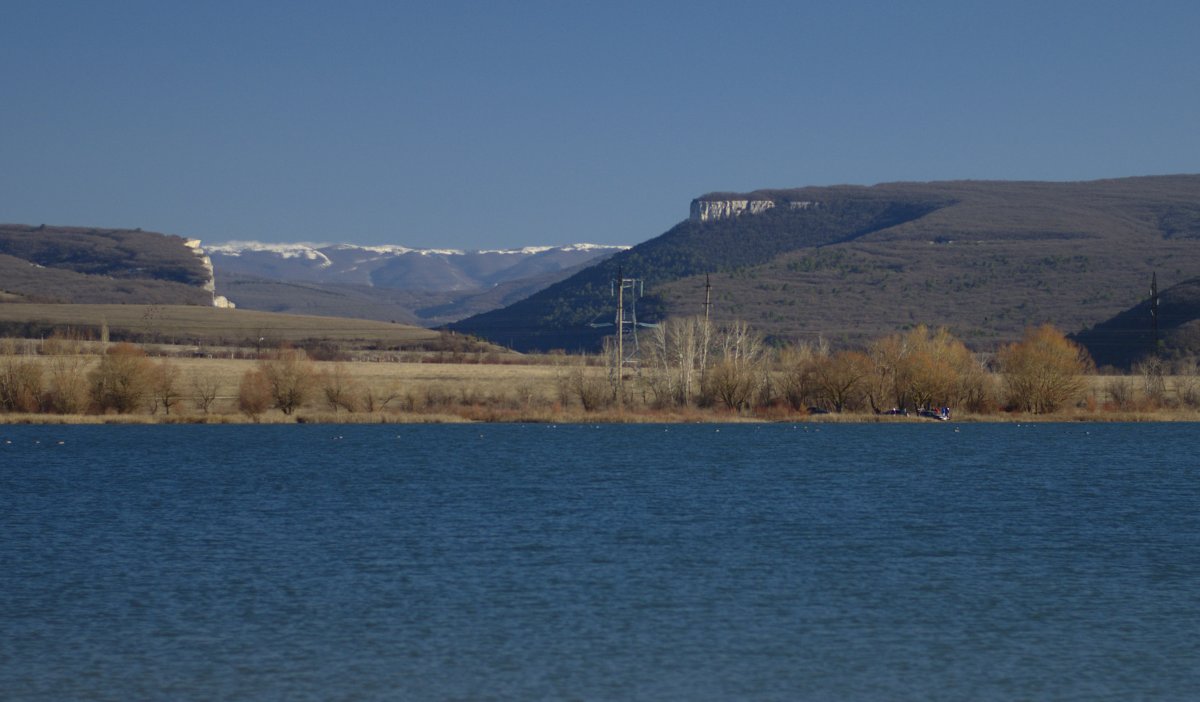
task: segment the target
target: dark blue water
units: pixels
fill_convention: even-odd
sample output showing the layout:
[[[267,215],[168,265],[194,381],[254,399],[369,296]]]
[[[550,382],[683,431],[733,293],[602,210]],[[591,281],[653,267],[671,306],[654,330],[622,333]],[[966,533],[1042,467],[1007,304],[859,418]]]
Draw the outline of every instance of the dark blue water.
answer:
[[[820,426],[316,426],[0,427],[0,698],[8,700],[131,699],[694,700],[1192,700],[1200,688],[1200,482],[1197,478],[1197,427],[1182,425],[929,425]]]

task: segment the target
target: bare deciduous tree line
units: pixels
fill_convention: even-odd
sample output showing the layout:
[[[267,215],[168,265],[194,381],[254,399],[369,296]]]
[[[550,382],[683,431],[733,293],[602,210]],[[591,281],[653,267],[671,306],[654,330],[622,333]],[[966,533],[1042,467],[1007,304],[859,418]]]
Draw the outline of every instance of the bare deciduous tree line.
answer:
[[[826,343],[804,344],[775,351],[766,347],[762,338],[742,322],[715,327],[699,317],[669,319],[646,335],[634,383],[624,382],[625,398],[614,383],[606,389],[577,370],[569,385],[586,409],[631,401],[641,389],[650,404],[657,407],[718,407],[737,412],[752,408],[784,405],[795,411],[896,413],[931,408],[952,407],[974,413],[994,412],[1002,408],[1040,414],[1071,407],[1083,400],[1088,387],[1085,374],[1093,369],[1087,353],[1050,325],[1028,329],[1021,340],[1003,347],[986,362],[946,330],[921,326],[875,340],[864,349],[831,350]],[[634,372],[624,367],[626,378]]]
[[[0,411],[56,414],[161,412],[168,416],[189,401],[194,410],[206,415],[212,410],[222,388],[217,375],[196,374],[185,384],[178,366],[169,359],[152,360],[136,344],[120,343],[110,346],[91,364],[77,342],[54,339],[43,342],[40,361],[29,353],[20,353],[12,342],[0,350]],[[367,386],[351,377],[340,363],[320,372],[302,350],[285,348],[259,361],[254,368],[246,372],[238,386],[236,401],[239,410],[254,418],[272,407],[288,415],[319,395],[332,411],[381,411],[399,396],[395,385]]]
[[[450,412],[492,408],[551,416],[570,407],[592,412],[630,408],[641,411],[706,409],[732,413],[765,412],[899,413],[943,406],[979,415],[1004,410],[1043,414],[1078,406],[1096,407],[1099,402],[1085,375],[1093,369],[1086,353],[1051,326],[1030,328],[1022,339],[986,356],[971,352],[947,330],[921,326],[877,339],[864,348],[834,350],[822,341],[773,349],[744,322],[713,326],[696,317],[670,319],[641,335],[636,365],[620,361],[613,344],[606,345],[601,364],[562,363],[554,384],[541,391],[525,379],[490,394],[466,387],[401,387],[393,382],[363,380],[341,363],[315,363],[300,349],[282,348],[259,359],[235,384],[216,376],[192,371],[186,377],[171,359],[150,359],[142,349],[126,342],[107,346],[96,358],[86,357],[81,342],[55,338],[42,341],[35,359],[34,343],[0,339],[0,411],[26,413],[99,414],[211,412],[219,401],[255,420],[270,409],[292,417],[300,408],[316,406],[333,413],[378,412],[388,410]],[[1176,406],[1200,407],[1200,382],[1193,375],[1173,380],[1173,395],[1168,395],[1163,363],[1151,360],[1140,367],[1141,382],[1129,376],[1109,378],[1102,391],[1113,409],[1137,410]]]
[[[269,408],[278,409],[286,415],[291,415],[315,397],[323,401],[332,412],[377,412],[385,410],[401,394],[395,385],[376,386],[357,381],[340,362],[325,370],[318,371],[302,349],[282,348],[272,356],[259,362],[255,368],[246,371],[239,384],[237,401],[239,410],[255,419]]]

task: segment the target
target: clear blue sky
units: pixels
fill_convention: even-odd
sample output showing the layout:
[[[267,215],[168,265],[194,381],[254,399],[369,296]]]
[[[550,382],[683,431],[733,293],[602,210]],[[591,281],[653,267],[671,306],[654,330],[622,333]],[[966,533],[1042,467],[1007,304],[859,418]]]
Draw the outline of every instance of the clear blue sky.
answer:
[[[0,222],[137,227],[216,240],[335,241],[471,248],[579,242],[636,243],[656,236],[685,217],[690,199],[709,191],[904,180],[985,179],[1070,180],[1200,171],[1200,3],[1189,1],[1097,2],[627,2],[99,2],[0,0]]]

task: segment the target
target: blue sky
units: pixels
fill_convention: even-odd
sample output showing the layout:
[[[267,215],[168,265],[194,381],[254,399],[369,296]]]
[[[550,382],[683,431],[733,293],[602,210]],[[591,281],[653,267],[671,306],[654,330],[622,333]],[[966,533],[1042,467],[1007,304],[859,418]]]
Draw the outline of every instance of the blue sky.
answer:
[[[638,243],[661,233],[686,216],[689,200],[706,192],[902,180],[987,179],[1075,180],[1200,171],[1200,63],[1195,52],[1200,3],[1190,2],[614,2],[73,2],[0,0],[0,222],[135,227],[216,240],[321,241],[475,248],[580,242]]]

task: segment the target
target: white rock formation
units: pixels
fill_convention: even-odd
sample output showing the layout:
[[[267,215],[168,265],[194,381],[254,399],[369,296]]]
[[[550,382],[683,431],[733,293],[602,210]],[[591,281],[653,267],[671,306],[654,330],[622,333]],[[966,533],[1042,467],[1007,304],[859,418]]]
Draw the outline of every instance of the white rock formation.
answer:
[[[200,239],[186,239],[184,245],[193,250],[196,255],[200,257],[202,264],[207,272],[207,279],[202,288],[212,294],[212,303],[214,307],[231,309],[237,306],[225,297],[215,293],[215,276],[213,264],[210,258],[202,247]]]
[[[745,199],[712,201],[696,199],[692,201],[690,216],[692,220],[704,222],[733,218],[747,213],[752,214],[758,214],[776,206],[773,200],[749,200]]]
[[[690,219],[694,221],[706,222],[733,218],[745,214],[759,214],[777,206],[776,202],[772,200],[733,199],[729,200],[708,200],[696,199],[691,202]],[[808,201],[795,201],[787,203],[788,208],[794,210],[802,210],[817,207],[819,203]]]

